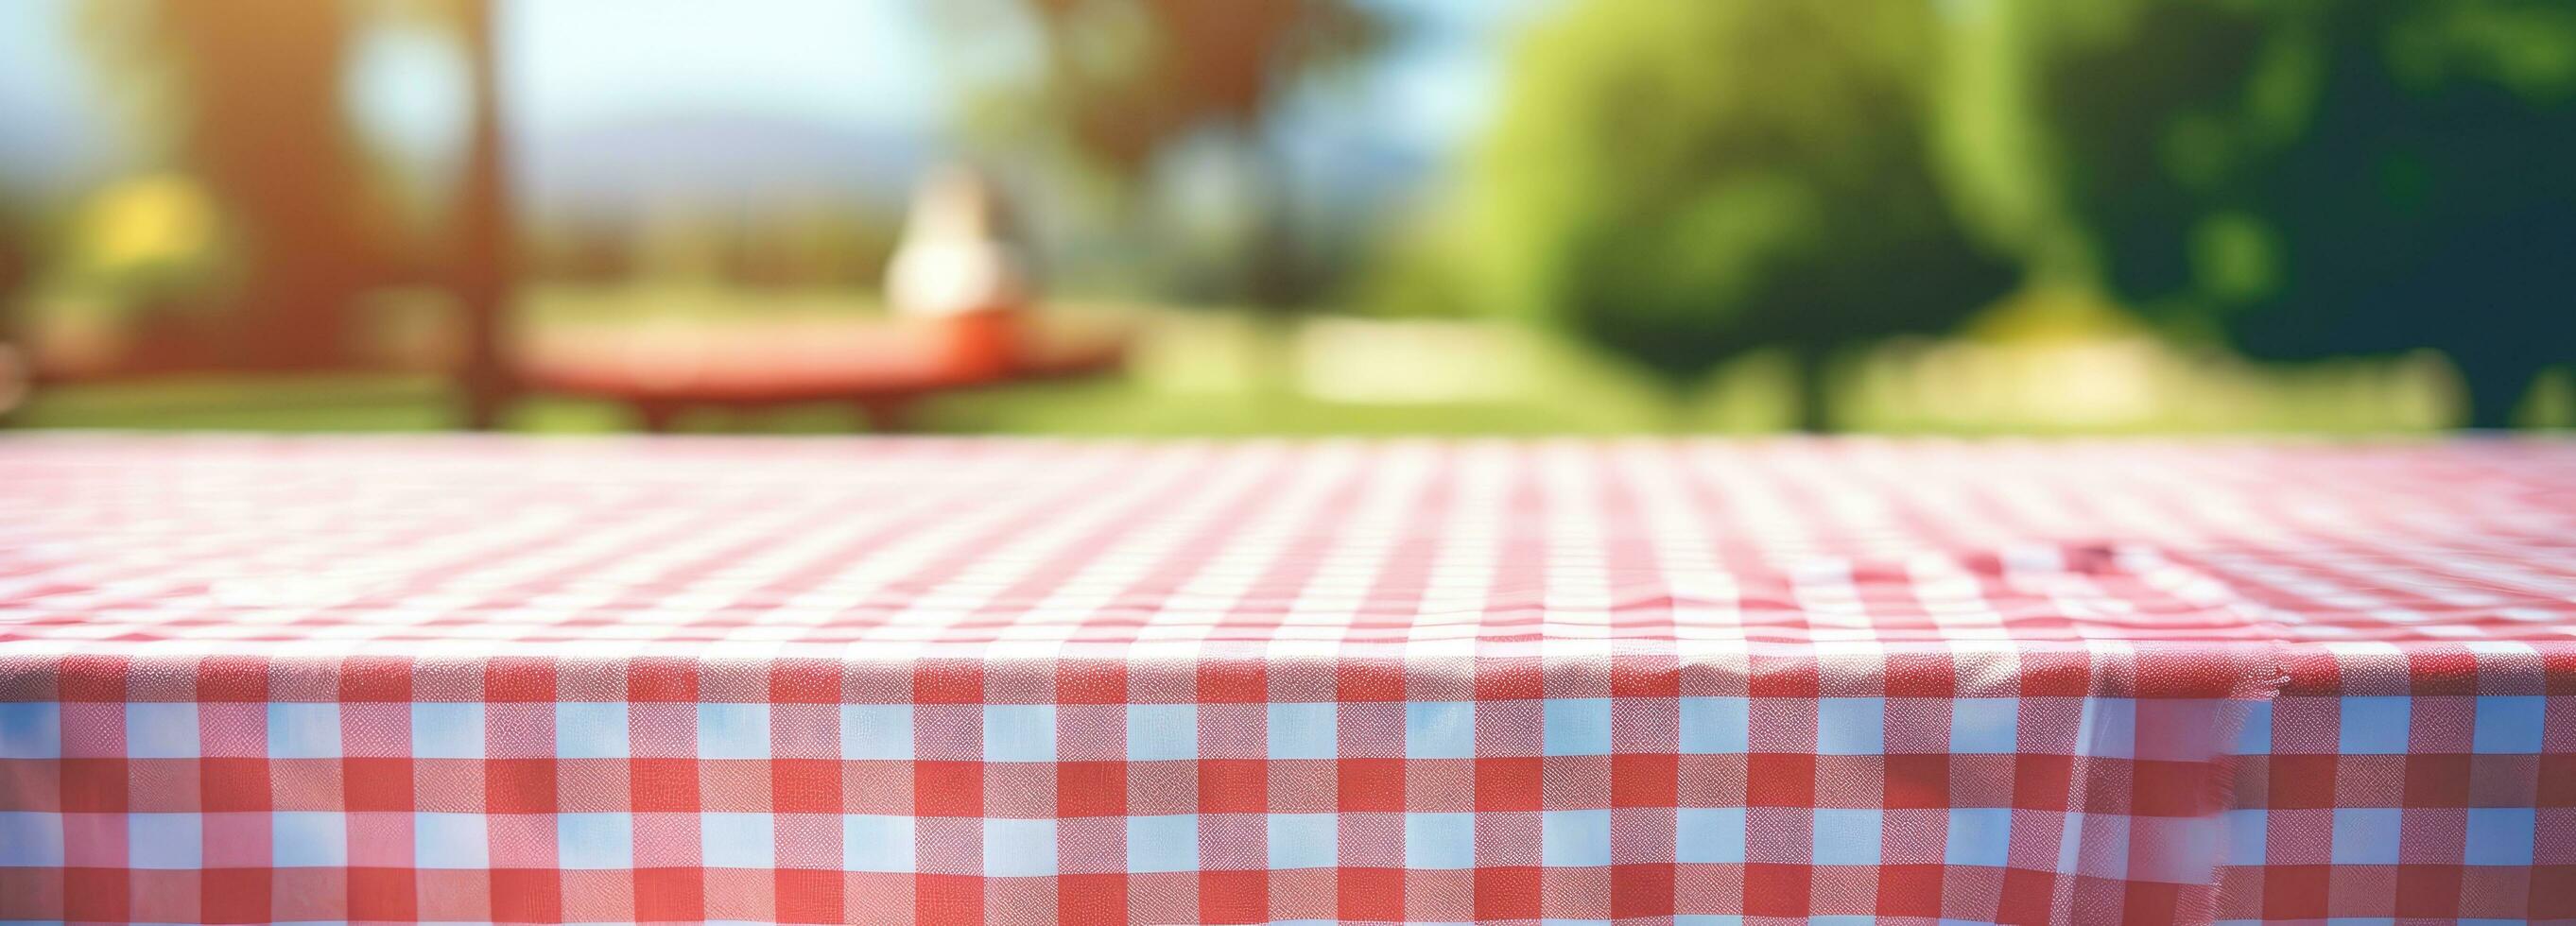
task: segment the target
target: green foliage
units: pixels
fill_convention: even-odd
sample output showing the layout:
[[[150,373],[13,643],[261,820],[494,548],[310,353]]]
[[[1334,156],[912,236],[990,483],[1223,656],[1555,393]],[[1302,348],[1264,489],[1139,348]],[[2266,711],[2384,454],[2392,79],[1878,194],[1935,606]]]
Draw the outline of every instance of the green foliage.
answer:
[[[2290,2],[2231,0],[1994,0],[1989,28],[2010,60],[1985,107],[2007,113],[2026,145],[2008,149],[2021,169],[1987,172],[2018,175],[2038,190],[2009,191],[2026,218],[2036,202],[2082,234],[2097,276],[2119,297],[2180,325],[2219,332],[2257,357],[2299,358],[2432,347],[2448,352],[2469,379],[2474,423],[2502,424],[2534,374],[2549,361],[2576,355],[2576,288],[2561,267],[2576,247],[2576,6],[2531,0],[2361,0]],[[2000,185],[1985,183],[1981,199],[1994,203]]]
[[[1641,362],[1674,382],[1689,381],[1731,356],[1759,346],[1790,345],[1809,357],[1864,337],[1946,328],[2003,292],[2013,281],[2012,268],[1975,248],[1946,203],[1930,163],[1929,91],[1939,67],[1935,12],[1925,0],[1848,0],[1829,4],[1739,0],[1593,0],[1539,31],[1520,52],[1500,120],[1469,190],[1472,223],[1483,234],[1475,275],[1492,301],[1522,309]]]
[[[1236,299],[1282,312],[1307,308],[1335,284],[1336,263],[1298,226],[1292,176],[1274,139],[1274,119],[1297,90],[1338,77],[1383,45],[1395,25],[1385,11],[1351,0],[959,0],[936,7],[957,25],[967,48],[1017,25],[1034,44],[1023,66],[996,73],[968,107],[970,126],[983,145],[1020,159],[1039,151],[1096,199],[1113,246],[1144,265],[1113,276],[1164,277],[1160,297]],[[1241,225],[1213,233],[1157,226],[1150,208],[1176,152],[1206,144],[1233,160],[1247,202],[1218,218]]]
[[[1237,0],[1218,4],[1187,0],[1029,0],[1046,41],[1048,89],[1066,129],[1078,148],[1124,177],[1142,172],[1157,154],[1193,132],[1211,126],[1250,127],[1266,116],[1305,72],[1349,61],[1377,42],[1381,25],[1349,0]]]

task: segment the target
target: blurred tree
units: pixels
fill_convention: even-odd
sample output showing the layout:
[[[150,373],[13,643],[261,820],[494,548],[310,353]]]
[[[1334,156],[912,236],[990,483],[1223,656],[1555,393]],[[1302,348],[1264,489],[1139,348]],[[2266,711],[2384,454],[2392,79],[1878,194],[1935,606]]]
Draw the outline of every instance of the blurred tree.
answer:
[[[102,69],[138,101],[147,147],[168,144],[170,160],[215,200],[233,272],[217,301],[229,316],[223,325],[196,328],[209,351],[190,360],[259,369],[309,369],[346,365],[360,355],[354,302],[376,287],[426,283],[451,290],[461,305],[466,348],[462,373],[469,423],[489,425],[508,383],[500,368],[498,329],[515,272],[511,198],[505,177],[491,0],[258,0],[216,4],[177,0],[97,1],[87,7],[91,38]],[[470,103],[454,185],[431,182],[444,195],[435,230],[406,227],[382,169],[354,127],[344,88],[359,26],[407,20],[455,41]]]
[[[1127,189],[1142,181],[1164,152],[1205,132],[1220,133],[1235,147],[1250,178],[1258,216],[1241,265],[1243,295],[1257,306],[1281,311],[1314,299],[1323,284],[1301,252],[1293,222],[1291,178],[1264,132],[1267,121],[1305,75],[1356,59],[1382,39],[1383,23],[1352,0],[1027,0],[1045,43],[1045,66],[1040,111],[1076,152]]]
[[[344,363],[351,345],[349,305],[361,290],[388,275],[374,201],[362,152],[344,120],[341,79],[351,35],[345,4],[304,0],[252,0],[230,3],[159,0],[150,13],[174,59],[173,108],[183,162],[213,191],[245,254],[241,275],[231,301],[242,322],[225,328],[242,335],[226,347],[230,362],[269,368],[307,368]]]
[[[1472,271],[1496,305],[1517,305],[1642,363],[1680,388],[1740,351],[1775,345],[1793,349],[1800,361],[1801,424],[1814,431],[1828,427],[1825,359],[1839,345],[1895,333],[1944,329],[2003,293],[2016,279],[2012,266],[1975,248],[1945,202],[1931,163],[1927,90],[1938,64],[1934,11],[1928,0],[1867,0],[1830,4],[1732,0],[1598,0],[1576,6],[1522,49],[1503,113],[1468,193],[1482,261]]]
[[[1985,12],[2011,76],[1994,82],[1992,106],[2014,129],[1991,176],[2018,176],[2042,189],[2018,197],[2019,208],[2056,213],[2021,225],[2077,229],[2093,273],[2120,297],[2155,315],[2222,334],[2253,355],[2286,359],[2434,347],[2450,354],[2467,383],[2470,425],[2500,428],[2546,364],[2576,355],[2576,285],[2560,264],[2576,252],[2576,7],[2524,0],[2356,0],[2268,3],[2233,0],[2000,0]]]

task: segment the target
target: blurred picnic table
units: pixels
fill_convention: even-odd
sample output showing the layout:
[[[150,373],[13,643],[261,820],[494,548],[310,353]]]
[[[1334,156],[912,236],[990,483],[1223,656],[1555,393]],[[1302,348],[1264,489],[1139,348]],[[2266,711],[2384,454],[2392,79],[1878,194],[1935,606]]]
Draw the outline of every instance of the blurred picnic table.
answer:
[[[532,328],[513,352],[520,391],[610,399],[630,406],[648,431],[668,431],[680,411],[693,406],[757,408],[795,403],[846,402],[860,411],[873,431],[905,431],[918,401],[940,394],[1029,382],[1107,375],[1123,365],[1130,333],[1125,326],[1084,319],[1069,321],[1031,312],[1012,319],[870,318],[797,318],[756,322],[681,318],[618,324],[557,323]]]

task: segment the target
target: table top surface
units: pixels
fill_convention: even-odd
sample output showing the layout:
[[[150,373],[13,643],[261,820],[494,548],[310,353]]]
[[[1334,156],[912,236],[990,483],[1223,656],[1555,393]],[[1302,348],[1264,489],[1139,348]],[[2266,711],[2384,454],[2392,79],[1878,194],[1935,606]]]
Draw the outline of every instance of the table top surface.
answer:
[[[2496,440],[2364,444],[2278,441],[1781,439],[1183,441],[23,435],[0,440],[0,655],[449,654],[1049,658],[1091,652],[1127,659],[1368,654],[1401,659],[1794,649],[1814,652],[2053,647],[2464,647],[2576,653],[2576,443]]]

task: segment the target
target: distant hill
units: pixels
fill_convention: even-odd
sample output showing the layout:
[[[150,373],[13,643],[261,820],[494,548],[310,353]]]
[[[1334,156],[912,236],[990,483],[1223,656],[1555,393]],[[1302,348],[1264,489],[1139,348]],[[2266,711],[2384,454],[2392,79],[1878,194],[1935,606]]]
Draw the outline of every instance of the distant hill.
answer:
[[[941,156],[936,140],[900,131],[866,131],[783,118],[726,114],[665,117],[527,133],[515,142],[522,197],[536,216],[624,219],[650,209],[749,208],[811,201],[819,197],[898,209],[913,182]]]

